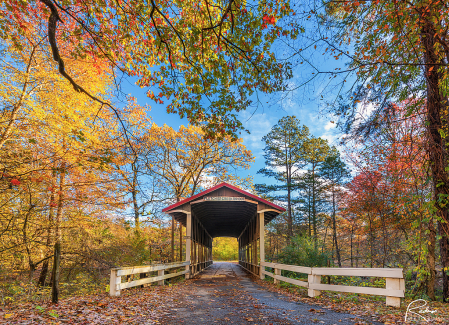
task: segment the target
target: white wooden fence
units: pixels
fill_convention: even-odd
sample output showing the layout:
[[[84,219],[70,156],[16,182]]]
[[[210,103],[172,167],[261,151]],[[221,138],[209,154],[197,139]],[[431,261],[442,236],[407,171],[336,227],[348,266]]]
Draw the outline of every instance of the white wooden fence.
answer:
[[[160,285],[164,285],[164,280],[170,278],[175,277],[186,274],[190,272],[188,267],[184,270],[176,273],[164,274],[164,270],[183,267],[189,266],[191,262],[188,261],[184,262],[179,262],[157,265],[145,266],[127,267],[111,269],[110,284],[110,296],[119,296],[121,289],[129,288],[145,284],[156,282]],[[154,272],[155,271],[159,272],[157,276],[149,277],[122,283],[122,277],[135,274],[139,274],[143,273]]]
[[[267,275],[273,278],[275,282],[282,281],[303,287],[308,288],[308,296],[313,297],[320,295],[320,290],[325,290],[341,292],[358,293],[372,295],[386,296],[386,306],[400,307],[401,300],[404,296],[405,292],[405,284],[403,276],[403,270],[400,268],[332,268],[310,267],[295,266],[275,263],[261,262],[261,271],[263,275]],[[337,285],[321,284],[321,278],[323,275],[346,276],[373,277],[386,278],[386,288],[363,287],[353,286]],[[307,282],[281,276],[281,270],[284,270],[307,274],[309,278]],[[265,267],[269,267],[274,269],[274,273],[265,271]]]

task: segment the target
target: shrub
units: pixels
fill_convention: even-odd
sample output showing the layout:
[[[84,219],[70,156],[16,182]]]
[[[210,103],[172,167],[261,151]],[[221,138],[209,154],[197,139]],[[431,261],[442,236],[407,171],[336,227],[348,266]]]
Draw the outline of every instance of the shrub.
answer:
[[[330,254],[327,252],[323,252],[317,247],[316,249],[314,244],[313,239],[306,236],[302,236],[298,235],[298,236],[292,238],[291,243],[284,248],[279,255],[279,262],[290,265],[294,265],[312,267],[320,267],[327,266],[330,261]]]

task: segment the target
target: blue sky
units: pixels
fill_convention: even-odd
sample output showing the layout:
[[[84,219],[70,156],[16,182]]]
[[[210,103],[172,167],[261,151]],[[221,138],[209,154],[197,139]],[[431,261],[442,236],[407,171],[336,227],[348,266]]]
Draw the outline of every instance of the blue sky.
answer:
[[[281,118],[288,115],[294,115],[300,120],[302,124],[306,125],[314,136],[321,137],[329,140],[330,144],[336,144],[338,137],[338,133],[331,122],[332,117],[320,114],[320,101],[315,98],[317,93],[309,89],[300,89],[284,100],[280,100],[278,96],[270,97],[266,96],[262,97],[263,106],[256,109],[252,108],[240,113],[239,116],[245,128],[249,130],[250,134],[242,132],[243,141],[247,148],[250,149],[255,157],[255,161],[250,170],[242,171],[239,176],[250,175],[254,177],[254,183],[264,183],[270,181],[263,176],[256,174],[258,170],[264,167],[263,149],[264,145],[261,138],[268,133],[273,125]],[[136,85],[131,79],[127,79],[122,85],[124,92],[137,98],[138,104],[143,105],[148,104],[151,108],[149,114],[154,122],[159,125],[166,124],[176,129],[182,124],[187,125],[188,123],[187,119],[182,119],[176,114],[167,114],[164,105],[155,104],[152,100],[146,97],[145,90]]]

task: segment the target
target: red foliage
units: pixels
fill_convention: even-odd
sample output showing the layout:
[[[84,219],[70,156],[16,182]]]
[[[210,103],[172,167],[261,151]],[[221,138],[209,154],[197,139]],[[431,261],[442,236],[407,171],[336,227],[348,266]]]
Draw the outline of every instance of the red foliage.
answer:
[[[21,184],[21,183],[18,179],[14,178],[12,179],[10,180],[12,181],[10,181],[12,185],[16,185],[17,186]]]

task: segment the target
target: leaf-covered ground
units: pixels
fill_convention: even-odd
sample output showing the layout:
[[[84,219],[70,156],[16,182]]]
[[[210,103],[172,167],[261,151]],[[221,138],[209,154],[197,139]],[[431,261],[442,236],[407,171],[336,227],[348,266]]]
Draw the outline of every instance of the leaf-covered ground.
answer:
[[[404,324],[407,301],[398,309],[385,306],[384,299],[374,299],[373,297],[357,295],[341,295],[336,293],[324,292],[318,298],[308,298],[305,290],[294,287],[281,286],[249,276],[235,263],[214,263],[211,267],[193,279],[170,286],[152,286],[141,288],[123,290],[121,297],[109,297],[106,293],[81,297],[73,297],[61,300],[57,306],[50,303],[12,305],[0,308],[0,323],[15,324],[198,324],[372,324]],[[449,324],[449,307],[440,303],[430,303],[429,310],[436,310],[429,324]],[[415,318],[415,324],[426,323],[419,319]]]
[[[169,308],[173,306],[178,286],[169,286],[159,287],[153,286],[140,289],[135,289],[123,290],[121,297],[110,297],[106,294],[97,295],[93,295],[85,297],[74,297],[61,300],[59,304],[55,305],[50,303],[30,304],[18,305],[0,308],[0,322],[10,324],[157,324]]]

